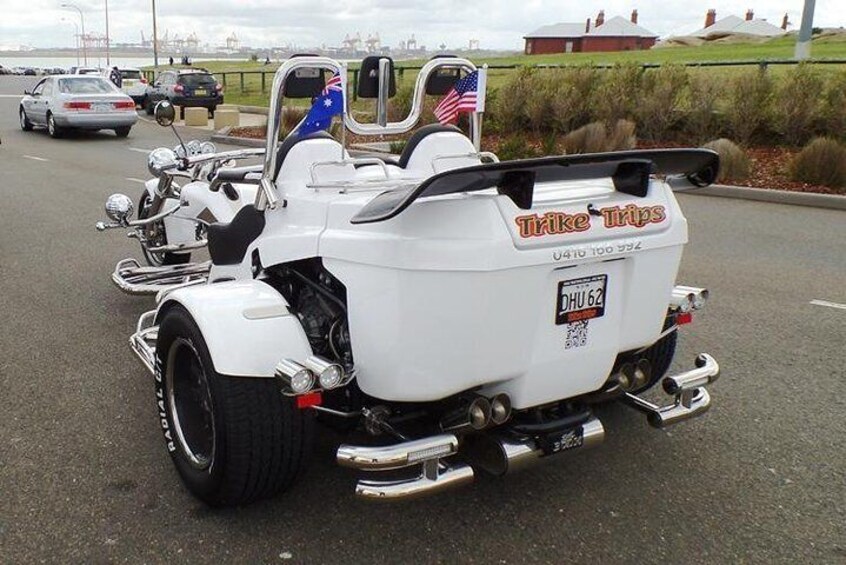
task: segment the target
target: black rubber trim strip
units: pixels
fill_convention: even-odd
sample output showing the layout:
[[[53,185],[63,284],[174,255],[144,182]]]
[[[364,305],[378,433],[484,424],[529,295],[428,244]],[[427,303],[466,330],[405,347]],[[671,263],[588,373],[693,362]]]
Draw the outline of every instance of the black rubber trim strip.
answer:
[[[716,152],[705,149],[663,149],[659,150],[643,150],[553,157],[504,162],[457,169],[435,175],[417,186],[384,192],[375,197],[351,219],[351,223],[360,224],[386,221],[406,210],[417,198],[483,190],[507,185],[507,178],[513,178],[515,172],[523,171],[533,174],[535,183],[602,178],[612,178],[618,191],[644,197],[648,181],[644,174],[649,163],[648,173],[680,178],[669,178],[674,189],[683,186],[706,186],[714,182],[719,171],[719,157]]]

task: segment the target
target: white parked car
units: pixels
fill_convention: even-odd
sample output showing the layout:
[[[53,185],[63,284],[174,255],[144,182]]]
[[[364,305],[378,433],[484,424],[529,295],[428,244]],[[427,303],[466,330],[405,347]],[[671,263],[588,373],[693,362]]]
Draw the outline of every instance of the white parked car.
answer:
[[[140,69],[129,67],[119,67],[119,71],[121,75],[122,82],[120,90],[132,98],[138,104],[144,103],[148,82]],[[105,78],[109,80],[111,69],[104,69],[101,74]]]
[[[30,91],[26,91],[19,108],[20,127],[25,131],[30,131],[35,126],[45,126],[52,137],[59,138],[66,129],[83,129],[90,130],[113,129],[118,137],[127,137],[138,118],[135,109],[135,102],[106,79],[96,76],[61,75],[44,78]]]
[[[92,67],[76,67],[72,74],[81,75],[97,75],[101,74],[102,70],[98,68]]]

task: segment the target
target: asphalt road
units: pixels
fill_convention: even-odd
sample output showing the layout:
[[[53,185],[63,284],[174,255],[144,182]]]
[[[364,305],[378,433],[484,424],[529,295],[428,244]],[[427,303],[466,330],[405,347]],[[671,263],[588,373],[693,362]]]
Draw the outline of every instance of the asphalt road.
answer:
[[[813,299],[846,304],[846,216],[843,212],[686,195],[679,197],[692,229],[679,281],[711,288],[713,298],[703,313],[683,333],[676,368],[687,368],[700,350],[713,354],[723,365],[722,379],[711,388],[715,406],[706,416],[663,433],[649,428],[641,415],[616,404],[599,410],[607,431],[606,444],[503,479],[484,479],[447,495],[396,505],[369,504],[353,498],[354,474],[333,465],[333,447],[338,438],[323,432],[309,476],[284,497],[239,510],[211,511],[184,491],[165,451],[158,425],[151,381],[126,345],[137,318],[153,301],[121,294],[108,281],[115,263],[129,254],[140,257],[137,245],[115,232],[101,234],[92,229],[107,195],[119,189],[137,198],[146,169],[142,150],[175,143],[168,131],[142,121],[124,141],[107,132],[54,141],[43,132],[22,133],[17,125],[17,94],[24,79],[0,76],[0,399],[0,562],[169,562],[174,560],[228,562],[483,562],[846,563],[846,334],[846,310],[810,304]]]

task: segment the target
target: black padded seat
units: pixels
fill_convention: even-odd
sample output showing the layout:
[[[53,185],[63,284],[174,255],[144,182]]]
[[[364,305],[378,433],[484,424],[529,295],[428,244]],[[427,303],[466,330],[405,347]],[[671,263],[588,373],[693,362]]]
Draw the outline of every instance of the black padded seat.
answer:
[[[293,148],[297,144],[303,141],[315,139],[324,139],[335,140],[327,131],[319,131],[305,136],[293,135],[286,138],[280,145],[277,151],[276,167],[274,174],[274,181],[278,176],[283,163],[288,154]]]
[[[235,265],[241,263],[249,246],[262,232],[265,226],[265,217],[263,212],[259,211],[252,205],[248,205],[241,208],[230,223],[213,223],[208,226],[207,236],[208,242],[208,250],[213,263],[217,265]]]
[[[428,136],[436,133],[447,132],[452,132],[463,133],[459,128],[453,125],[431,124],[418,129],[411,137],[406,144],[400,157],[398,164],[400,168],[406,168],[412,154],[418,145]]]

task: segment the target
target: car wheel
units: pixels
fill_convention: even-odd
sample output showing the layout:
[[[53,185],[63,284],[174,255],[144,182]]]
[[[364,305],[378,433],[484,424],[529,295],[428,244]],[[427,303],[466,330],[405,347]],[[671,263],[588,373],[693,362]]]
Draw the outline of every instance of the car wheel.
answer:
[[[154,111],[154,106],[153,102],[149,96],[144,99],[143,107],[144,106],[145,113],[148,115],[153,115]]]
[[[167,265],[175,265],[186,264],[191,261],[191,253],[156,253],[148,251],[146,246],[142,245],[142,251],[148,264],[155,267]],[[145,235],[149,243],[155,246],[168,244],[164,224],[161,220],[149,226]],[[138,219],[145,219],[150,216],[151,210],[152,200],[149,193],[145,190],[139,200],[138,213]]]
[[[313,412],[296,408],[292,399],[280,395],[277,384],[271,378],[233,377],[218,374],[214,369],[208,349],[200,330],[188,312],[179,305],[164,312],[158,332],[155,386],[158,411],[167,449],[185,485],[193,495],[212,506],[236,506],[271,497],[289,488],[307,463],[310,455],[314,423]]]
[[[209,110],[210,117],[213,119],[215,114],[216,109],[216,105],[215,107],[211,107]]]
[[[114,130],[116,135],[121,138],[125,138],[129,135],[131,128],[130,126],[125,126],[123,127],[119,127]]]
[[[27,118],[25,110],[21,107],[19,111],[20,126],[23,131],[32,131],[33,125]]]
[[[55,139],[62,138],[63,132],[61,128],[55,124],[55,121],[52,113],[47,113],[47,126],[48,132],[51,137]]]

